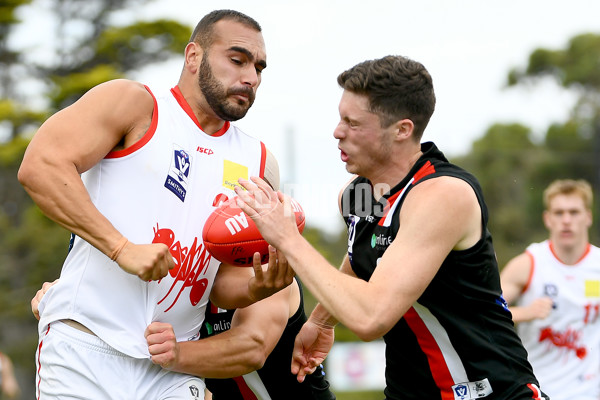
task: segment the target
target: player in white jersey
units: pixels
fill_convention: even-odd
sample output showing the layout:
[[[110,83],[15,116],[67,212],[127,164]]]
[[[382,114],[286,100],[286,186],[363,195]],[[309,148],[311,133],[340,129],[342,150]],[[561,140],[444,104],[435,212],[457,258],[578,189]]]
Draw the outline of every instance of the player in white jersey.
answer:
[[[155,93],[140,83],[124,80],[111,81],[94,87],[78,101],[49,118],[38,131],[25,153],[18,178],[44,213],[74,234],[71,251],[66,259],[59,282],[50,289],[40,305],[40,341],[36,357],[38,398],[155,399],[202,399],[205,385],[201,379],[165,370],[151,362],[143,332],[153,320],[172,324],[178,340],[197,339],[208,299],[225,308],[243,307],[271,294],[292,282],[293,271],[284,263],[275,263],[264,274],[259,261],[251,269],[222,266],[207,253],[200,236],[205,219],[220,202],[233,195],[238,178],[264,174],[269,154],[263,144],[229,123],[243,117],[252,104],[266,64],[266,52],[260,26],[252,18],[232,10],[217,10],[202,18],[185,50],[185,64],[177,86],[167,93]]]
[[[528,352],[529,359],[544,391],[553,399],[586,400],[600,400],[600,321],[600,248],[589,244],[588,231],[592,223],[592,189],[585,180],[556,180],[544,192],[544,223],[549,232],[549,240],[529,245],[525,252],[512,259],[501,272],[501,281],[504,295],[511,308],[518,332]]]

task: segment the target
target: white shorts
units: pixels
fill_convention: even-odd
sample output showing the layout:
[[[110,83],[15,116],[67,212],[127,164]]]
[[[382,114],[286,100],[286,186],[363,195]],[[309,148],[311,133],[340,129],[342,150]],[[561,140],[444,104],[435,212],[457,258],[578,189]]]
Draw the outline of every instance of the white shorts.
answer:
[[[136,359],[117,351],[96,336],[86,333],[60,322],[54,322],[49,325],[40,339],[36,355],[36,394],[38,400],[54,399],[135,400],[204,400],[205,382],[199,378],[166,370],[152,363],[150,359]]]

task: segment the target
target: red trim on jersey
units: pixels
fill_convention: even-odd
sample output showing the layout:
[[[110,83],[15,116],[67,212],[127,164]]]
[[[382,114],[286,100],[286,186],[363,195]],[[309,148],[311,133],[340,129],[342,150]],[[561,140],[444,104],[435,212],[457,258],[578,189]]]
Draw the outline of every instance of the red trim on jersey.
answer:
[[[258,400],[258,399],[254,393],[248,386],[242,376],[240,376],[232,378],[236,383],[244,400]]]
[[[399,191],[387,199],[387,203],[384,208],[383,216],[380,219],[378,223],[379,226],[384,226],[384,224],[386,220],[387,215],[389,212],[394,203],[398,198],[404,191],[404,190],[400,191]]]
[[[531,267],[530,269],[528,278],[526,283],[523,288],[521,293],[524,293],[529,287],[532,281],[534,273],[535,267],[535,260],[533,254],[532,254],[528,251],[524,252],[528,255],[531,263]]]
[[[149,128],[146,132],[143,137],[131,146],[127,148],[120,150],[112,151],[108,153],[105,157],[107,159],[111,159],[123,157],[129,155],[138,150],[148,143],[153,136],[156,131],[158,120],[158,111],[157,102],[155,97],[149,88],[149,87],[144,85],[147,91],[149,92],[153,99],[154,105],[152,116],[151,124]]]
[[[186,113],[200,129],[204,132],[204,131],[191,107],[181,92],[177,85],[170,90],[173,95],[179,104]],[[226,121],[221,129],[210,136],[216,137],[224,135],[228,130],[230,126],[230,121]]]
[[[591,247],[590,243],[587,243],[586,249],[582,255],[573,265],[575,265],[582,261],[589,253],[591,251]],[[554,245],[553,245],[552,241],[549,241],[549,247],[551,252],[556,259],[563,264],[568,265],[570,264],[566,264],[560,259],[555,251]]]
[[[37,384],[37,399],[39,400],[40,398],[40,389],[41,379],[40,375],[41,365],[40,360],[42,347],[43,343],[43,339],[42,339],[39,344],[38,349],[38,357],[37,361],[38,365],[37,373],[39,378]],[[46,332],[44,336],[48,335],[50,329],[50,325],[49,324]]]
[[[428,160],[417,172],[413,177],[414,179],[413,185],[414,185],[420,180],[426,176],[427,176],[436,172],[434,167],[432,163]]]
[[[390,210],[397,198],[405,192],[410,183],[411,185],[410,181],[404,189],[396,193],[388,198],[386,206],[384,208],[384,212],[378,223],[379,226],[384,226],[388,214]],[[412,179],[412,184],[413,186],[420,180],[426,176],[435,173],[435,168],[430,161],[427,161],[415,174]]]
[[[264,178],[264,174],[265,170],[267,153],[266,147],[263,142],[260,142],[261,148],[261,160],[259,176],[260,178]]]
[[[532,384],[527,384],[527,387],[531,390],[533,394],[531,398],[535,400],[544,400],[544,398],[542,396],[541,391],[536,385]]]
[[[414,333],[421,349],[425,354],[427,358],[433,378],[437,386],[440,390],[441,400],[454,400],[455,398],[451,388],[455,384],[447,365],[444,357],[435,339],[414,308],[412,307],[404,314],[404,318],[410,328]]]

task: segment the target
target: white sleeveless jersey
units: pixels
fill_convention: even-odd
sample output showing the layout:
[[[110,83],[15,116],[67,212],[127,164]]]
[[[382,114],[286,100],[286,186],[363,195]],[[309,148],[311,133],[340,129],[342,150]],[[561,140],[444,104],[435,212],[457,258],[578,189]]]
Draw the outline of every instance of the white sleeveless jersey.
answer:
[[[519,323],[516,328],[529,354],[529,360],[544,392],[552,399],[567,400],[600,399],[600,249],[590,244],[585,255],[574,265],[564,265],[553,253],[549,240],[540,243],[531,244],[526,251],[531,257],[533,265],[529,282],[516,305],[527,305],[537,298],[544,296],[552,297],[554,304],[554,309],[546,319]]]
[[[127,273],[105,255],[77,236],[62,269],[59,283],[53,286],[41,301],[40,331],[50,322],[62,319],[73,319],[84,325],[116,350],[136,358],[149,357],[144,331],[152,321],[172,323],[178,341],[197,339],[219,262],[209,255],[202,243],[203,223],[220,202],[235,195],[233,190],[239,177],[263,176],[266,154],[264,145],[228,123],[213,136],[204,133],[179,89],[175,87],[171,91],[156,97],[151,127],[140,141],[128,149],[109,153],[106,158],[81,176],[94,204],[129,241],[136,244],[163,243],[168,245],[176,265],[161,281],[144,282],[136,276]]]

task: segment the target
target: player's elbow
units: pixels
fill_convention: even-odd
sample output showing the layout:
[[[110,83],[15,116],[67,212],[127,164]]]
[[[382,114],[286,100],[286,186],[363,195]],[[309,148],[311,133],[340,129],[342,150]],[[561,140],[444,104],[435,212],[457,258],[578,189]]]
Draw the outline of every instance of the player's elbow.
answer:
[[[266,359],[267,358],[263,352],[257,351],[253,351],[248,354],[248,358],[245,364],[246,364],[246,369],[250,372],[255,371],[260,369],[264,366]]]
[[[34,169],[36,168],[32,168],[28,162],[24,161],[23,161],[19,168],[19,169],[17,173],[17,178],[20,183],[26,188],[30,185],[30,183],[35,176],[35,172]]]
[[[380,338],[391,329],[376,319],[369,319],[363,323],[358,323],[352,330],[362,341],[369,342]]]
[[[255,371],[261,369],[264,365],[269,354],[266,344],[265,340],[262,336],[258,335],[251,335],[249,338],[249,343],[251,344],[246,352],[246,358],[244,363],[248,372]]]

